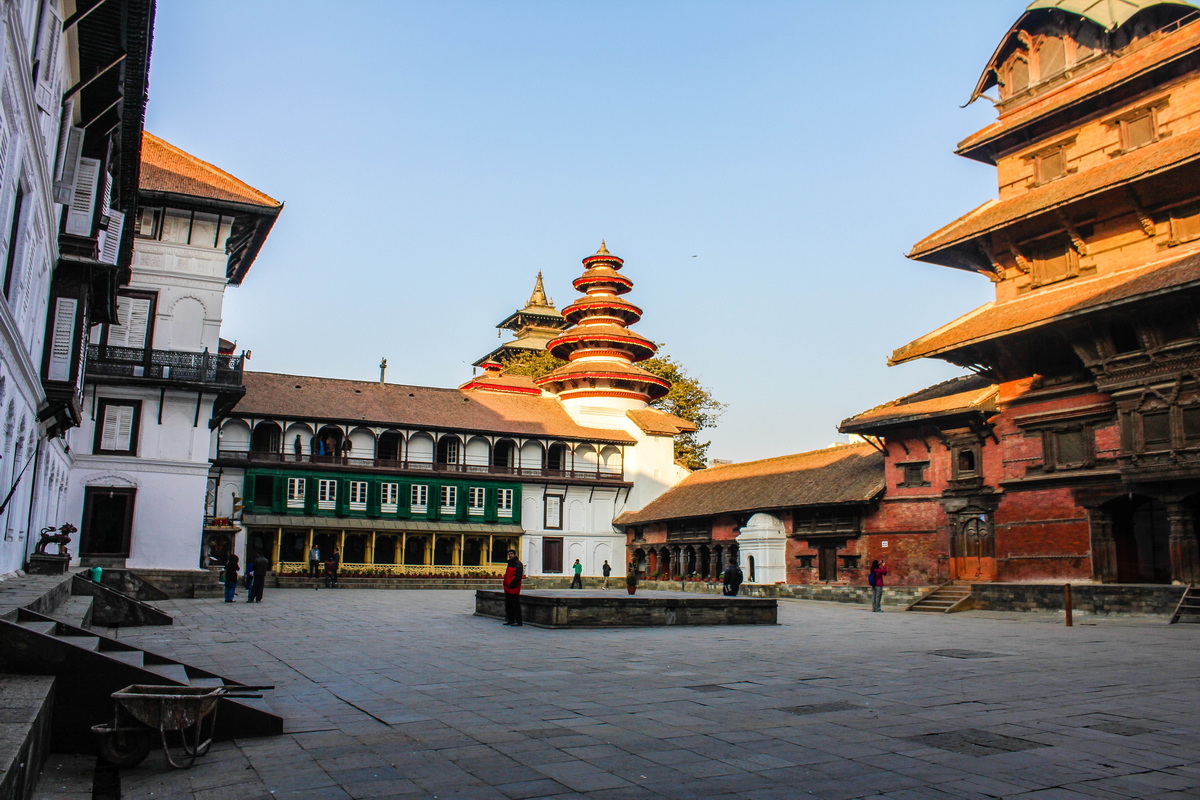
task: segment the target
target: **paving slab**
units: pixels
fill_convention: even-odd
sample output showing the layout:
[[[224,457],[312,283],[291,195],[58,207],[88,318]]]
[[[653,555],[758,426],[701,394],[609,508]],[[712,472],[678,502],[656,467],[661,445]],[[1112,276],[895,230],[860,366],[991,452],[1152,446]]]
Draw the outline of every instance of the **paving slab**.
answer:
[[[275,684],[267,700],[288,722],[284,736],[217,743],[209,757],[241,780],[227,785],[218,769],[172,772],[157,758],[122,773],[122,798],[417,798],[706,798],[980,798],[1200,797],[1200,659],[1180,657],[1200,647],[1200,626],[1169,626],[1152,619],[1086,619],[1067,629],[1053,615],[982,613],[948,615],[872,614],[853,606],[781,599],[777,626],[586,629],[511,628],[474,614],[474,593],[466,591],[275,590],[260,604],[223,604],[219,599],[173,600],[157,604],[176,619],[171,629],[119,629],[121,640],[254,684]]]

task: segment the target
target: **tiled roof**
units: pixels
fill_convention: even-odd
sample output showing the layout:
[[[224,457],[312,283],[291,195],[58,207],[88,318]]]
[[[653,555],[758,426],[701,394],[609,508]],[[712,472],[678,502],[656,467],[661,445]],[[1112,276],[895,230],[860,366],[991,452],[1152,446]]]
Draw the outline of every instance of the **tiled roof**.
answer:
[[[468,392],[458,390],[247,371],[244,376],[246,393],[234,410],[234,416],[259,417],[278,417],[317,422],[327,420],[388,426],[481,432],[624,443],[633,443],[634,439],[622,431],[586,428],[575,423],[556,398],[492,392]]]
[[[1132,269],[1088,278],[1076,278],[1002,302],[991,302],[896,350],[888,361],[891,365],[947,352],[978,342],[1170,290],[1200,285],[1200,253],[1193,252]]]
[[[1124,83],[1159,64],[1179,57],[1200,47],[1200,23],[1194,22],[1182,27],[1177,31],[1145,46],[1121,56],[1094,70],[1082,73],[1079,77],[1029,102],[1014,107],[995,122],[966,138],[958,146],[958,152],[965,153],[1040,117],[1061,109],[1111,87]]]
[[[281,203],[213,165],[199,159],[145,131],[143,138],[141,155],[142,161],[139,187],[145,191],[154,191],[276,208],[281,207]]]
[[[927,258],[936,251],[978,236],[1011,223],[1116,187],[1125,183],[1146,178],[1153,174],[1200,158],[1200,128],[1170,137],[1115,158],[1110,163],[1058,179],[1003,200],[991,200],[920,241],[912,249],[908,257],[916,259]]]
[[[654,435],[675,435],[679,433],[695,431],[697,427],[693,422],[654,408],[625,411],[627,415],[644,432]]]
[[[819,505],[865,503],[879,495],[884,489],[884,463],[882,454],[869,444],[859,443],[757,461],[717,466],[695,472],[641,510],[623,513],[614,521],[617,526],[710,515]]]
[[[540,395],[543,391],[534,384],[530,377],[522,375],[492,374],[486,372],[460,385],[459,390],[516,392],[534,395]]]
[[[839,427],[841,432],[860,432],[916,420],[936,417],[974,410],[987,411],[994,410],[998,387],[979,375],[969,375],[952,379],[873,408],[843,421]]]

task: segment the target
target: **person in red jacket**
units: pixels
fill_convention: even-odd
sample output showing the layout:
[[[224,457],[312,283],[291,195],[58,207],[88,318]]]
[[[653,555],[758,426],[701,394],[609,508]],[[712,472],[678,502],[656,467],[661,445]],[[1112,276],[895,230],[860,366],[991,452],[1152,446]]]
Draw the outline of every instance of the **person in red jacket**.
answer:
[[[868,578],[869,585],[872,587],[872,612],[881,612],[881,604],[883,592],[884,578],[888,573],[886,563],[875,559],[872,563]]]
[[[505,595],[505,606],[506,620],[505,625],[518,626],[523,625],[520,603],[520,594],[524,571],[523,564],[518,560],[516,550],[509,549],[507,567],[503,580],[503,587]]]

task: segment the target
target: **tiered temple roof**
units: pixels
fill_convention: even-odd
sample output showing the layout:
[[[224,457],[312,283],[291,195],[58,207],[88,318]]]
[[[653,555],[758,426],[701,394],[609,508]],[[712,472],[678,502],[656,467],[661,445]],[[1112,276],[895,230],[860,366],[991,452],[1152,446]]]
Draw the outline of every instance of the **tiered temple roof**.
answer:
[[[514,312],[496,326],[498,329],[514,331],[515,338],[502,344],[475,362],[473,366],[484,367],[487,362],[504,362],[516,355],[529,352],[536,353],[544,351],[548,343],[561,331],[567,327],[568,323],[545,292],[542,273],[538,272],[533,291],[524,307]]]
[[[538,380],[538,384],[562,398],[607,396],[648,401],[665,395],[670,387],[670,383],[636,366],[635,362],[651,358],[657,350],[656,344],[627,328],[641,318],[641,309],[619,297],[632,289],[632,281],[619,273],[624,261],[611,254],[603,242],[595,255],[583,259],[585,271],[573,284],[586,294],[563,310],[563,316],[572,326],[548,344],[550,354],[571,362]]]

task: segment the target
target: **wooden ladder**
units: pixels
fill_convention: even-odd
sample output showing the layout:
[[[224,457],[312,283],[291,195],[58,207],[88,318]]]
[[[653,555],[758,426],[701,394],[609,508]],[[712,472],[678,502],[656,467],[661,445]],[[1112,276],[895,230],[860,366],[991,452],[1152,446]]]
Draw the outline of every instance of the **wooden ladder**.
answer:
[[[1168,623],[1187,622],[1200,623],[1200,591],[1196,590],[1194,584],[1189,584],[1185,589],[1175,610]]]

